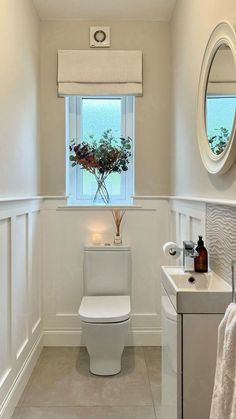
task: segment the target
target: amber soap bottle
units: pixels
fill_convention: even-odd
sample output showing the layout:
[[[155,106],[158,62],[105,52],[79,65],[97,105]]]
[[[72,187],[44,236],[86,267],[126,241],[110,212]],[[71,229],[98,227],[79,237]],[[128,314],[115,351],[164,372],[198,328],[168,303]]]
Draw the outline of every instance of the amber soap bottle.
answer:
[[[194,264],[195,272],[207,272],[208,270],[208,254],[207,250],[204,245],[204,240],[203,242],[202,236],[199,236],[198,244],[196,248],[196,250],[198,254],[199,255],[194,258]]]

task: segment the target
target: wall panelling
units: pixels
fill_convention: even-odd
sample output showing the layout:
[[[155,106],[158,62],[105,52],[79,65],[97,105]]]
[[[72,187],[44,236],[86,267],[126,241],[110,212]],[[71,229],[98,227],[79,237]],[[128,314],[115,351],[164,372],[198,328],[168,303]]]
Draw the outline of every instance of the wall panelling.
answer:
[[[41,281],[40,255],[41,251],[40,205],[38,200],[28,200],[23,201],[0,202],[0,343],[0,418],[9,419],[25,385],[42,347]]]
[[[111,211],[102,209],[81,209],[74,210],[68,209],[58,210],[61,202],[45,200],[42,212],[43,228],[43,269],[44,293],[43,297],[44,305],[44,339],[45,345],[84,345],[78,312],[83,293],[83,247],[85,243],[89,243],[93,232],[101,232],[104,242],[113,240],[114,228]],[[158,345],[161,341],[160,296],[160,266],[166,262],[162,250],[163,243],[169,239],[169,202],[165,199],[154,200],[150,199],[136,199],[135,204],[142,206],[126,211],[122,231],[123,241],[132,245],[132,316],[131,327],[128,340],[128,345]]]

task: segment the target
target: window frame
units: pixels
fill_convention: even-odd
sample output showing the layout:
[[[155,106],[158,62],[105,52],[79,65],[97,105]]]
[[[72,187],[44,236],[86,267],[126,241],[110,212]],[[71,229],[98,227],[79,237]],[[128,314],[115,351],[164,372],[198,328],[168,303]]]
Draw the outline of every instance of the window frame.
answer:
[[[132,204],[132,197],[134,193],[134,116],[135,96],[122,96],[118,95],[114,96],[90,96],[84,95],[82,96],[67,96],[65,102],[65,117],[66,139],[66,188],[69,204],[82,205],[89,205],[93,206],[100,205],[104,205],[104,202],[93,203],[93,195],[79,195],[79,190],[82,190],[83,172],[79,166],[72,168],[69,159],[69,146],[71,138],[77,138],[81,139],[81,135],[82,105],[83,99],[121,99],[121,136],[132,138],[132,146],[131,151],[132,155],[130,159],[129,170],[121,173],[121,195],[111,196],[111,201],[109,205],[128,205]]]

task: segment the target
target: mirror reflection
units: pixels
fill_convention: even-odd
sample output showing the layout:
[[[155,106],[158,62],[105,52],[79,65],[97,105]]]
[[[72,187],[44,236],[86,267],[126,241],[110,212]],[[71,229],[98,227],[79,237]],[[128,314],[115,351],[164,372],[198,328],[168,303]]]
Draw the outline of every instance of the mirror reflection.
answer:
[[[222,44],[217,51],[213,59],[209,73],[206,94],[205,112],[206,128],[209,145],[213,153],[217,155],[221,154],[227,146],[230,140],[232,132],[234,128],[236,103],[236,71],[233,56],[231,50],[228,45]]]

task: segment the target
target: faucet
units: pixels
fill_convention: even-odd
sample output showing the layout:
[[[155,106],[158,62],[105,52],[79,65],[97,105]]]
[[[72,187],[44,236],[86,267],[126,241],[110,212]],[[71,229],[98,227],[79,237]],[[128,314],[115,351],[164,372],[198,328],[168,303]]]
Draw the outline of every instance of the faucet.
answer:
[[[183,262],[184,272],[193,272],[194,270],[194,258],[198,256],[198,252],[194,249],[195,243],[192,241],[183,241]]]

